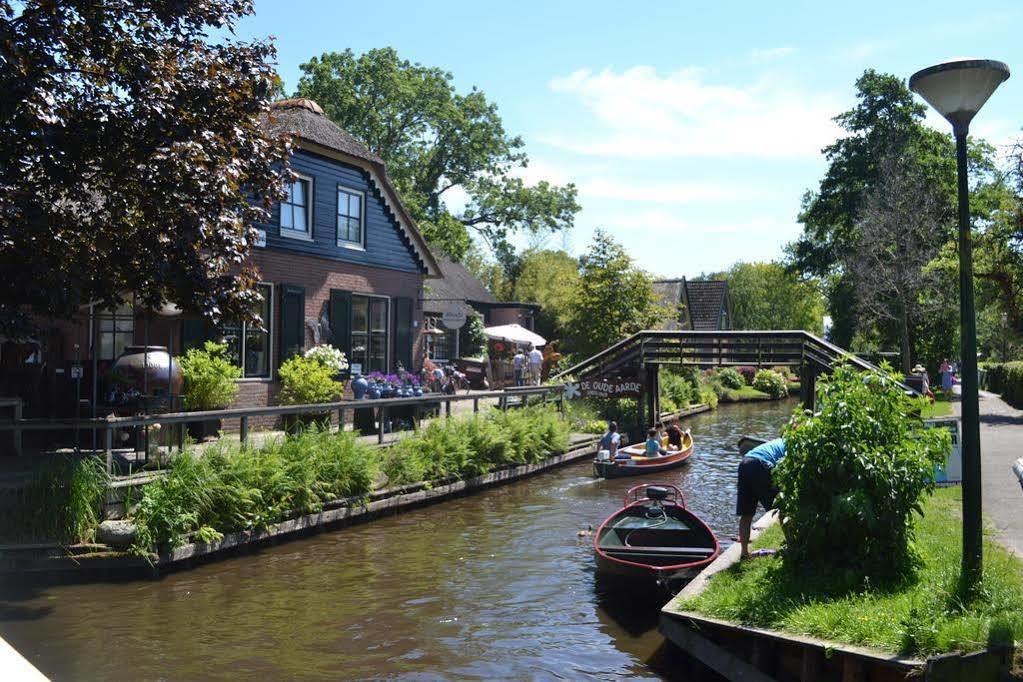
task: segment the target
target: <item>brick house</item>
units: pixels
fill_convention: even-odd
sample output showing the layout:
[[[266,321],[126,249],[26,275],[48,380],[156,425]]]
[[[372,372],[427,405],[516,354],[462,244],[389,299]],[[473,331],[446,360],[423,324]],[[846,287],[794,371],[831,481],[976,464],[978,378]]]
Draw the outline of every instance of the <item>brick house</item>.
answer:
[[[70,415],[77,409],[86,417],[103,405],[103,373],[128,345],[167,345],[175,356],[209,338],[223,339],[243,373],[237,406],[273,405],[279,385],[276,372],[283,360],[318,343],[330,343],[344,350],[354,368],[363,372],[419,368],[423,355],[423,280],[439,275],[438,264],[387,176],[383,161],[324,115],[320,106],[306,99],[275,102],[266,123],[271,132],[291,134],[295,145],[290,167],[296,176],[286,199],[274,207],[268,223],[257,225],[262,238],[249,257],[258,270],[264,298],[259,310],[264,328],[229,321],[213,329],[200,319],[167,317],[126,306],[118,311],[84,309],[79,319],[71,322],[43,322],[33,338],[0,350],[0,395],[19,395],[26,401],[26,416]]]

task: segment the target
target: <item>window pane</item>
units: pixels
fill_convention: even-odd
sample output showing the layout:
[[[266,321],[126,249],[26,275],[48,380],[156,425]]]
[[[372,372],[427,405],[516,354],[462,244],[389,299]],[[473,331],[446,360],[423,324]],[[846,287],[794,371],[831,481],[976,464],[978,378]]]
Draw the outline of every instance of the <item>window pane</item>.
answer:
[[[233,365],[241,366],[241,329],[240,325],[234,324],[225,324],[222,328],[224,342],[227,346],[227,355]]]
[[[245,358],[244,377],[259,377],[268,375],[269,367],[269,334],[253,325],[246,327],[245,348]]]
[[[302,206],[295,205],[294,210],[292,229],[303,232],[308,231],[308,224],[306,216],[306,209]]]
[[[371,299],[370,310],[370,317],[371,331],[380,332],[386,332],[387,328],[387,301],[383,299]]]
[[[361,224],[358,218],[351,218],[349,221],[349,238],[351,242],[362,243],[361,232]]]
[[[307,190],[306,192],[307,181],[303,180],[297,180],[292,184],[291,199],[291,203],[300,206],[306,206],[306,200]]]
[[[292,205],[288,203],[282,203],[280,207],[280,224],[282,228],[289,229],[293,229],[294,226],[292,213]]]
[[[117,318],[115,321],[115,327],[117,331],[122,332],[132,332],[134,329],[134,320],[131,318]]]
[[[349,196],[349,207],[348,216],[358,218],[361,214],[361,196],[353,194]]]
[[[99,359],[106,360],[114,358],[114,350],[113,335],[111,334],[104,333],[100,335],[98,346]]]
[[[371,336],[370,345],[370,366],[371,370],[387,372],[386,359],[387,339],[386,335],[375,334]]]
[[[352,333],[352,361],[362,365],[364,374],[373,371],[369,368],[368,357],[368,338],[366,334],[356,334]]]
[[[368,331],[368,305],[369,301],[366,297],[356,296],[352,296],[352,332],[364,332]]]
[[[114,335],[114,357],[118,357],[123,353],[125,348],[133,344],[133,334],[118,333]]]

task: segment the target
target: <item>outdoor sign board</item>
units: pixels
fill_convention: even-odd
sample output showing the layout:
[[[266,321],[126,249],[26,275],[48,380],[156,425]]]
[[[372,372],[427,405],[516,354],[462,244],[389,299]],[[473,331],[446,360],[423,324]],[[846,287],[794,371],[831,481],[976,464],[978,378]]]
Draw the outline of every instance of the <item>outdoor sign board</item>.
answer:
[[[460,329],[467,322],[467,317],[465,313],[461,311],[453,310],[455,311],[446,311],[442,313],[441,320],[445,327],[452,330]]]
[[[950,431],[952,442],[951,449],[944,465],[936,467],[935,476],[935,482],[940,486],[959,484],[962,480],[962,461],[958,419],[942,418],[944,419],[931,419],[925,420],[925,426],[929,428],[944,428]]]
[[[585,398],[607,398],[611,399],[624,398],[637,398],[641,396],[643,389],[642,382],[634,378],[619,378],[604,378],[588,379],[575,382],[570,382],[565,385],[565,395],[566,399]]]

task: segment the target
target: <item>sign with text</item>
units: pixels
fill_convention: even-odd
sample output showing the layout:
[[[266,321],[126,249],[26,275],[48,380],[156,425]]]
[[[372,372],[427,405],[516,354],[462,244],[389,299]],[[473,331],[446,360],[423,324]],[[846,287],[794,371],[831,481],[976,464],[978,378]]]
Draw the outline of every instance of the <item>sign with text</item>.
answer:
[[[567,399],[582,398],[607,398],[611,399],[624,398],[638,398],[643,392],[643,383],[637,379],[627,378],[600,378],[583,380],[566,384],[565,389],[565,395]]]
[[[441,319],[445,327],[453,330],[460,329],[467,322],[467,317],[465,313],[461,311],[447,311],[442,313]]]

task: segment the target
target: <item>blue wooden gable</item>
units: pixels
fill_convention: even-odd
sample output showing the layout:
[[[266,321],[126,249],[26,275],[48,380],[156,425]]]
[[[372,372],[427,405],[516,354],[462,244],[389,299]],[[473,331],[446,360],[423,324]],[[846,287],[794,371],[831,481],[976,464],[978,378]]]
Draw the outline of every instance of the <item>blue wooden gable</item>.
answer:
[[[295,149],[291,159],[291,169],[299,174],[313,179],[312,241],[280,236],[280,204],[274,205],[270,224],[256,225],[266,232],[266,248],[279,249],[346,262],[409,272],[426,272],[425,268],[367,170],[302,149]],[[360,250],[337,245],[337,206],[339,186],[360,191],[365,195],[364,210],[365,248]]]

